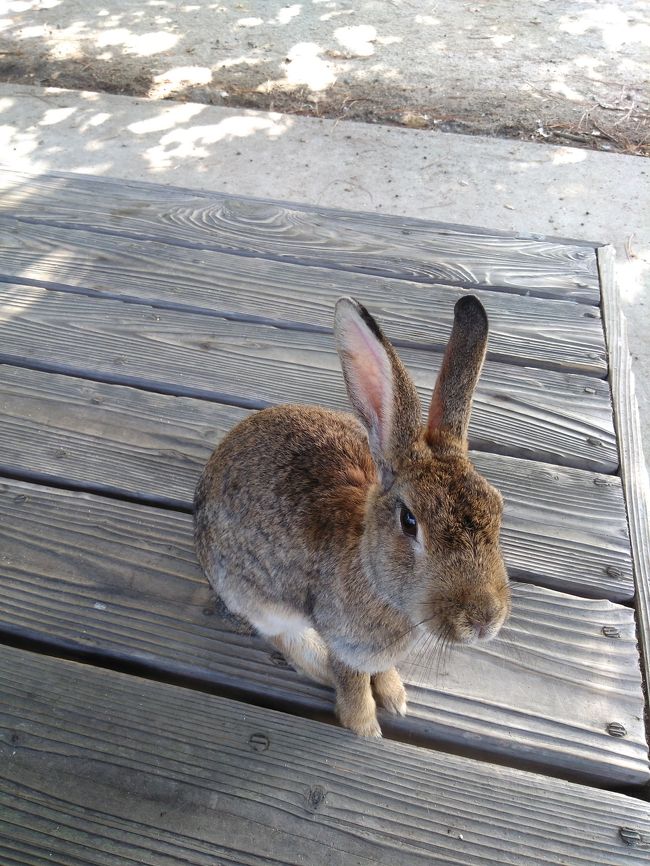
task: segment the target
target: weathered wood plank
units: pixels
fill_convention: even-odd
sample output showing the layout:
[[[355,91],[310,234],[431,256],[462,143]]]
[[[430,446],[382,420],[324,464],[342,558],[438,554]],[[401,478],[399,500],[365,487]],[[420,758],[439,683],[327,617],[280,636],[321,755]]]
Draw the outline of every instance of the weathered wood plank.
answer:
[[[0,596],[0,633],[45,641],[55,647],[91,651],[110,658],[143,663],[168,675],[189,677],[208,686],[233,691],[250,701],[289,707],[306,714],[332,712],[332,693],[288,670],[263,642],[235,633],[215,615],[206,582],[194,560],[189,515],[81,494],[13,482],[0,483],[0,571],[3,590]],[[416,652],[403,669],[409,687],[411,714],[406,720],[382,719],[385,734],[448,746],[555,773],[597,780],[608,786],[643,783],[650,778],[643,726],[643,701],[632,610],[604,601],[587,600],[520,584],[515,588],[514,613],[504,636],[483,647],[456,648],[448,662],[440,666],[429,656]],[[607,732],[611,721],[624,725],[626,736],[617,740]]]
[[[194,485],[213,447],[249,411],[195,399],[158,394],[0,364],[0,472],[77,487],[190,509]],[[618,478],[475,451],[472,457],[479,469],[504,493],[505,501],[503,548],[512,577],[586,596],[628,600],[633,596],[632,568],[621,484]]]
[[[413,280],[475,286],[549,297],[569,298],[592,304],[598,303],[599,293],[595,251],[587,246],[496,234],[468,227],[440,227],[425,221],[355,213],[165,187],[71,175],[29,175],[4,170],[0,174],[0,213],[39,225],[45,224],[107,232],[201,248]]]
[[[6,284],[3,293],[4,324],[0,360],[189,396],[198,396],[253,408],[280,402],[308,402],[339,408],[348,406],[339,363],[330,335],[287,330],[61,292]],[[477,392],[470,435],[473,448],[609,473],[618,467],[608,383],[594,378],[487,362]],[[400,353],[410,370],[426,404],[429,400],[442,355],[420,350],[402,349]]]
[[[621,472],[627,508],[636,587],[636,600],[642,661],[646,684],[650,683],[650,483],[643,450],[640,420],[635,389],[635,381],[628,342],[626,319],[622,311],[615,280],[615,252],[612,246],[600,248],[598,257],[602,289],[603,309],[609,355],[613,405],[621,460]]]
[[[162,303],[176,308],[246,317],[251,320],[331,331],[335,300],[344,293],[357,296],[377,313],[397,344],[443,349],[451,328],[454,304],[464,291],[453,287],[409,282],[321,268],[175,246],[44,225],[35,225],[0,217],[0,276],[20,282],[32,281],[55,288],[75,288],[104,295]],[[567,301],[490,292],[478,289],[477,293],[488,311],[491,325],[489,357],[495,360],[605,377],[607,370],[603,332],[598,308]]]
[[[56,862],[68,866],[115,866],[130,862],[162,866],[233,864],[252,866],[273,863],[294,866],[370,866],[376,864],[490,866],[495,863],[609,866],[646,862],[650,845],[650,809],[646,803],[623,796],[401,744],[364,741],[334,727],[180,688],[3,647],[0,653],[0,854],[4,863],[25,866]]]

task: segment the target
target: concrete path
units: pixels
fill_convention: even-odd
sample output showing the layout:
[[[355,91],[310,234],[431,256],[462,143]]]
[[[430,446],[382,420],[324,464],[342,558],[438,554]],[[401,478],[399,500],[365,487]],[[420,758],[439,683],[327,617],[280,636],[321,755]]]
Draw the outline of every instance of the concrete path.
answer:
[[[412,127],[501,134],[650,154],[650,5],[644,0],[477,0],[424,2],[413,0],[301,0],[241,0],[227,3],[162,0],[112,0],[7,0],[0,24],[0,81],[51,85],[124,94],[276,110],[338,118],[395,122]]]
[[[646,429],[650,429],[650,162],[641,158],[504,140],[212,107],[200,104],[163,102],[97,94],[4,85],[0,87],[0,151],[4,165],[33,171],[66,170],[340,207],[405,215],[504,229],[610,242],[617,246],[619,290],[628,310],[636,372]],[[646,454],[650,457],[650,435],[646,435]]]

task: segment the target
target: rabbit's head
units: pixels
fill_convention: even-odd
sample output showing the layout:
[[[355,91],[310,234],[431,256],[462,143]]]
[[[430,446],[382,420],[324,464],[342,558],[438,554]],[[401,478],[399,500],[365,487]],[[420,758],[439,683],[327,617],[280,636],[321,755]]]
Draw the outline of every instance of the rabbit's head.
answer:
[[[361,547],[362,563],[377,595],[416,624],[421,624],[452,641],[471,643],[496,636],[510,610],[510,590],[499,542],[502,513],[502,497],[475,469],[469,459],[467,433],[473,395],[486,352],[488,323],[484,308],[475,296],[463,296],[456,304],[453,326],[431,402],[426,425],[422,423],[420,400],[413,383],[392,346],[365,308],[349,297],[340,299],[336,307],[335,334],[349,397],[358,416],[366,430],[379,481],[369,491]]]

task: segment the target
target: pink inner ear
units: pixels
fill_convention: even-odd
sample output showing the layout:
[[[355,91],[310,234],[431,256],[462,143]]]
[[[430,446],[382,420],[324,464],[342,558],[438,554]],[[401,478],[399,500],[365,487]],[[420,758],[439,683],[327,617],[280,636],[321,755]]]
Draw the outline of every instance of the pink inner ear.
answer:
[[[381,448],[385,448],[389,437],[392,418],[393,400],[392,373],[389,357],[381,344],[363,323],[352,320],[349,324],[345,340],[345,349],[350,363],[347,369],[349,384],[354,393],[353,395],[370,422],[376,429],[370,432],[375,435]]]

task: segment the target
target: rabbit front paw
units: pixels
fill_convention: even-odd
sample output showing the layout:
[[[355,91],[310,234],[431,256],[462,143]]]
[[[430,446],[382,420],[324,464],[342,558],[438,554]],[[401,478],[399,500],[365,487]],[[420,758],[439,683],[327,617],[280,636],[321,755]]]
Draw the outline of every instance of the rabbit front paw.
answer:
[[[369,700],[365,700],[356,704],[352,704],[339,701],[337,704],[337,714],[341,724],[355,733],[360,736],[378,738],[382,737],[381,729],[377,720],[375,702],[370,695]]]
[[[400,676],[396,669],[391,669],[377,674],[372,677],[372,685],[375,696],[380,705],[390,712],[397,715],[405,716],[407,712],[407,696]]]

